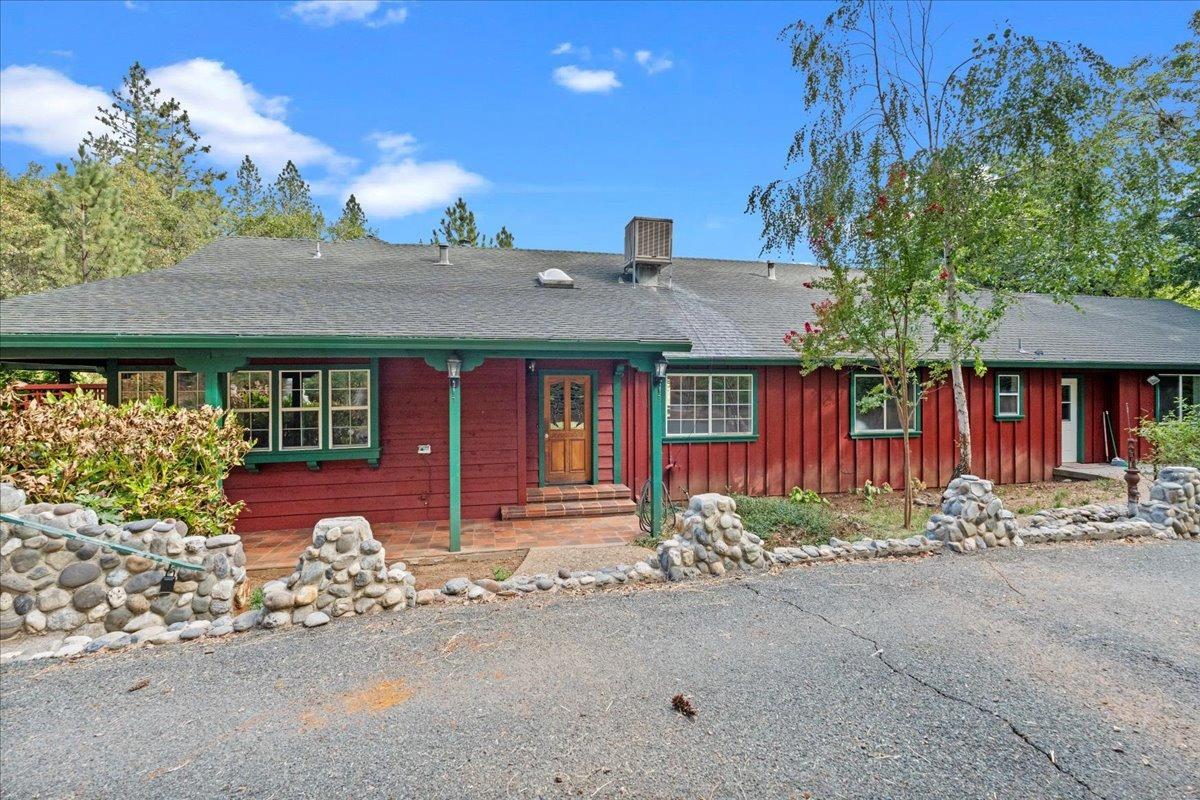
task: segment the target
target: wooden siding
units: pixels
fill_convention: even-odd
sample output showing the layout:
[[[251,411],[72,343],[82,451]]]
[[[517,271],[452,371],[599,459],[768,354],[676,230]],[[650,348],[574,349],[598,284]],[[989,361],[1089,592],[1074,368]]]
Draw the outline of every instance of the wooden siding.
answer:
[[[886,482],[899,489],[903,484],[903,450],[900,438],[853,439],[849,434],[850,400],[848,372],[822,369],[804,377],[796,367],[773,366],[758,368],[759,439],[750,442],[668,443],[663,450],[668,487],[673,498],[705,491],[782,495],[795,486],[824,493],[848,492],[870,480],[877,485]],[[994,420],[994,371],[981,378],[968,374],[968,397],[973,429],[973,455],[978,472],[1003,484],[1049,480],[1060,456],[1059,400],[1060,372],[1052,369],[1023,370],[1026,414],[1022,420]],[[949,385],[929,391],[922,402],[922,433],[911,440],[914,474],[929,486],[945,485],[951,475],[956,457],[953,399]],[[634,489],[639,491],[648,474],[648,376],[631,372],[627,377],[627,400],[625,407],[626,472]]]
[[[365,515],[373,523],[448,519],[448,393],[446,376],[417,359],[383,359],[380,366],[380,420],[381,456],[378,469],[359,461],[325,462],[319,471],[310,471],[304,463],[265,464],[257,474],[237,469],[225,483],[229,498],[247,502],[237,527],[242,532],[271,529],[308,528],[322,517],[343,514]],[[519,440],[522,360],[491,360],[462,376],[462,518],[496,518],[500,505],[521,502]],[[431,444],[431,455],[417,455],[418,444]]]

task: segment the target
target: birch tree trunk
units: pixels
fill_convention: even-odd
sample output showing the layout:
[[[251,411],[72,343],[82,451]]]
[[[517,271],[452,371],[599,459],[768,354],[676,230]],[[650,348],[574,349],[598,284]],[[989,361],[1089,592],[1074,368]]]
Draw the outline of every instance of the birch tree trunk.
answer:
[[[943,254],[946,273],[946,293],[951,323],[954,330],[949,342],[949,355],[951,379],[955,411],[958,448],[958,459],[952,477],[956,477],[972,471],[972,458],[971,431],[968,404],[962,367],[962,350],[958,333],[958,328],[961,323],[956,281],[956,269],[949,256],[949,247],[945,244]]]

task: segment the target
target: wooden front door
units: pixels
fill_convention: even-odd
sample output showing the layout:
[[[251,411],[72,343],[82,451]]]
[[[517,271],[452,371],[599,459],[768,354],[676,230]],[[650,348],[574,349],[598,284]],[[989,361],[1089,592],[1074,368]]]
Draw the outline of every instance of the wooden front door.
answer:
[[[544,375],[542,390],[542,427],[544,438],[544,479],[547,484],[570,484],[591,482],[592,477],[592,447],[593,421],[591,417],[591,377],[571,375]]]

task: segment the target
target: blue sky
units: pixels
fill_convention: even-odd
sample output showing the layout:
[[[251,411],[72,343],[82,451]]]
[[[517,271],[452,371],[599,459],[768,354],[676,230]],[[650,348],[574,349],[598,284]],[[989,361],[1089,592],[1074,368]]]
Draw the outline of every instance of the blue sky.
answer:
[[[426,240],[448,201],[461,192],[488,233],[506,224],[523,247],[619,251],[624,223],[633,214],[673,217],[677,254],[756,259],[760,250],[758,220],[742,213],[750,187],[780,175],[790,135],[801,122],[800,85],[778,31],[794,19],[821,20],[832,3],[473,3],[365,2],[346,4],[279,2],[163,3],[137,2],[0,3],[0,162],[17,172],[30,160],[51,164],[70,155],[100,95],[115,86],[132,61],[139,60],[191,110],[220,167],[233,170],[244,152],[250,151],[268,179],[289,156],[299,162],[329,217],[354,190],[384,240]],[[1112,3],[944,3],[934,8],[946,61],[969,50],[971,40],[1008,20],[1022,33],[1083,42],[1118,62],[1144,52],[1162,52],[1184,37],[1194,3]]]

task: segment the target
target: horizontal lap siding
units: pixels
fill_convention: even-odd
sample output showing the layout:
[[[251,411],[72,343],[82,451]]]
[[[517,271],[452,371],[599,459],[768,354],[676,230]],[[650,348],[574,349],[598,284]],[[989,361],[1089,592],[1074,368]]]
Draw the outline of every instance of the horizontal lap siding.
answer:
[[[665,475],[672,498],[708,491],[782,496],[795,486],[824,493],[847,492],[869,481],[903,487],[903,444],[899,438],[854,439],[849,436],[850,398],[848,372],[822,369],[803,376],[796,367],[773,366],[757,368],[759,435],[755,441],[696,443],[674,441],[664,444]],[[1058,370],[1024,370],[1026,415],[1021,421],[994,420],[994,371],[980,378],[968,372],[966,379],[973,436],[975,470],[1000,483],[1048,480],[1058,459]],[[930,390],[922,401],[922,434],[911,439],[913,474],[928,486],[943,486],[951,477],[957,458],[953,393],[948,383]],[[646,375],[632,373],[627,381],[625,428],[627,447],[626,475],[633,475],[638,489],[648,474],[648,450],[639,444],[648,437],[649,383]]]
[[[448,378],[418,359],[382,359],[380,366],[380,464],[375,470],[360,461],[324,462],[318,472],[309,471],[304,463],[264,464],[258,474],[237,469],[225,483],[229,499],[245,501],[246,507],[239,518],[238,529],[244,532],[273,529],[308,528],[325,515],[362,514],[374,523],[448,519]],[[518,462],[519,365],[510,360],[490,360],[463,375],[461,416],[462,488],[462,518],[496,518],[500,505],[519,502]],[[417,455],[419,444],[430,444],[431,455]]]

